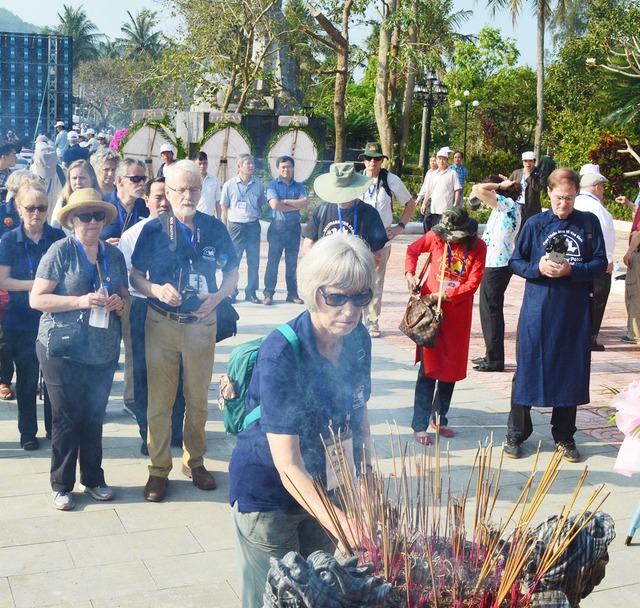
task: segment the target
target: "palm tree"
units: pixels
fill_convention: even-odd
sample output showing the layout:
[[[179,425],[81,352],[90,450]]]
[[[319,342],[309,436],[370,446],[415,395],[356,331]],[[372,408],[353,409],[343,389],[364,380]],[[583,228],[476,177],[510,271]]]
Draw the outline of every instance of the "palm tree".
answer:
[[[158,59],[162,53],[164,46],[161,39],[161,32],[153,30],[157,24],[156,16],[156,12],[144,9],[139,11],[133,16],[130,11],[126,11],[130,21],[124,23],[121,28],[124,37],[118,40],[124,49],[126,55],[133,57],[138,57],[141,55],[147,55],[153,59]]]
[[[100,56],[103,58],[116,59],[122,56],[123,50],[121,44],[116,39],[115,41],[107,39],[99,45]]]
[[[69,6],[63,5],[63,12],[57,14],[60,21],[59,25],[54,30],[57,35],[69,36],[73,38],[73,63],[74,69],[80,62],[97,59],[100,55],[97,45],[100,39],[104,37],[103,34],[97,33],[98,28],[93,22],[88,19],[87,15],[82,6],[75,8]]]
[[[556,19],[561,19],[571,1],[569,0],[527,0],[487,0],[487,7],[491,9],[493,17],[498,10],[505,9],[511,12],[513,24],[515,24],[524,4],[534,4],[537,18],[537,105],[534,150],[536,158],[540,158],[542,132],[544,123],[544,83],[545,79],[544,66],[544,44],[546,25],[551,16],[555,12]]]

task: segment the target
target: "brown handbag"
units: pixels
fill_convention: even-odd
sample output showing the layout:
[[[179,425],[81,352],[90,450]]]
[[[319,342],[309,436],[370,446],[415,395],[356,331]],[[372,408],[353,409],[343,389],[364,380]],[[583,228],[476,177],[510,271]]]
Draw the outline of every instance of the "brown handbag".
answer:
[[[419,276],[418,282],[409,300],[402,320],[399,326],[400,330],[419,346],[430,348],[435,346],[437,337],[443,318],[443,312],[441,307],[442,291],[445,270],[444,257],[440,276],[440,286],[437,304],[428,304],[421,299],[420,292],[423,278],[431,258],[430,252]]]

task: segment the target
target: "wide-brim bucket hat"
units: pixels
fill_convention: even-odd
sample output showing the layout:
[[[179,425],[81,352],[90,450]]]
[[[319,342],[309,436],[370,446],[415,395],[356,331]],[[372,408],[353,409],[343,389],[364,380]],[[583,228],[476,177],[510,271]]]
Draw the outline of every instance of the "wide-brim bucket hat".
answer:
[[[74,191],[70,196],[67,204],[58,212],[57,219],[61,226],[71,229],[73,228],[72,220],[73,216],[89,208],[98,208],[105,211],[105,215],[104,226],[110,225],[116,217],[117,213],[116,207],[111,203],[103,201],[101,193],[94,189],[90,188],[85,188]]]
[[[358,198],[364,193],[374,180],[357,172],[353,163],[336,163],[331,165],[328,173],[321,175],[314,180],[314,189],[317,195],[323,200],[329,202],[338,204],[348,202]]]
[[[433,232],[443,240],[447,242],[453,242],[461,240],[466,237],[472,237],[477,235],[478,229],[478,221],[469,216],[467,210],[460,206],[457,206],[444,212],[440,221],[437,225],[432,228]]]

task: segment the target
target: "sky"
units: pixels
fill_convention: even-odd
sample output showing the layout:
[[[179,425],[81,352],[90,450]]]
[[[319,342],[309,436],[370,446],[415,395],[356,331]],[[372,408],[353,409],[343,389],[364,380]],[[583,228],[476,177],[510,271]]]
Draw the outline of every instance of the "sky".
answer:
[[[57,13],[62,11],[63,4],[74,7],[83,6],[88,16],[98,27],[100,32],[113,39],[119,36],[122,23],[128,19],[126,11],[136,12],[145,8],[158,11],[163,31],[168,35],[176,29],[176,24],[170,20],[169,12],[162,3],[154,0],[30,0],[23,2],[0,0],[0,6],[6,8],[23,19],[37,26],[54,25],[58,22]],[[519,18],[516,30],[512,27],[510,15],[504,12],[492,19],[489,12],[485,7],[485,0],[454,0],[454,5],[457,10],[473,10],[473,15],[461,28],[461,34],[477,34],[482,27],[490,25],[501,29],[505,36],[514,38],[521,54],[520,63],[535,67],[535,19],[532,13],[527,11]],[[526,7],[532,3],[525,3]]]

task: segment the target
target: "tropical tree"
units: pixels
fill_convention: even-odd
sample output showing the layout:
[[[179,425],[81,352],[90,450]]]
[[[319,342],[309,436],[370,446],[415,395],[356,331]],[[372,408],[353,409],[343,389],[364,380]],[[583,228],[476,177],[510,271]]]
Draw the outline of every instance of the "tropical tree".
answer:
[[[547,22],[555,12],[557,19],[561,19],[570,0],[487,0],[487,6],[491,9],[494,16],[498,10],[507,10],[511,13],[514,26],[524,4],[533,5],[537,20],[537,54],[536,65],[537,75],[536,98],[536,120],[534,150],[537,158],[540,156],[542,133],[544,126],[544,100],[545,66],[544,58],[545,48],[545,35]]]
[[[81,62],[97,59],[100,55],[98,48],[98,44],[105,35],[98,33],[98,28],[88,17],[82,5],[76,8],[64,5],[62,12],[57,14],[60,23],[56,27],[48,31],[58,35],[69,36],[73,38],[73,65],[75,69]]]
[[[146,55],[152,59],[158,59],[162,53],[164,47],[161,31],[153,31],[157,24],[156,12],[144,9],[134,15],[129,11],[126,12],[130,20],[122,25],[121,30],[123,37],[118,39],[118,42],[124,50],[125,55],[134,58],[139,58]]]
[[[123,54],[123,50],[121,45],[117,40],[113,40],[107,39],[99,44],[98,47],[101,58],[106,58],[115,59],[121,57]]]

